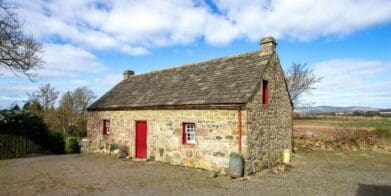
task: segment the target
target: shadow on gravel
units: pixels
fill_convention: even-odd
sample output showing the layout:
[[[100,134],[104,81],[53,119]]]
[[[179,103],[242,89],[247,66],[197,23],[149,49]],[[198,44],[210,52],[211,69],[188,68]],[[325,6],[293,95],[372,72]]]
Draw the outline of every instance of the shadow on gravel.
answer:
[[[383,186],[375,185],[359,184],[359,187],[357,191],[357,196],[378,195],[381,196],[391,195],[391,186]]]

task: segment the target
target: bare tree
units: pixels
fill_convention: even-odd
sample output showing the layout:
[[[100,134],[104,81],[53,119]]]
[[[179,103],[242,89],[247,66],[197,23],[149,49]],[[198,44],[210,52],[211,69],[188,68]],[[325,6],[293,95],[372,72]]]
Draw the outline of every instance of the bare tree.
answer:
[[[73,126],[73,122],[76,116],[75,115],[73,111],[75,110],[75,106],[73,98],[72,93],[68,91],[64,94],[63,95],[60,101],[60,103],[59,107],[57,111],[59,121],[62,128],[62,131],[64,135],[69,133],[72,126]]]
[[[85,114],[86,112],[87,106],[91,104],[92,102],[96,97],[92,90],[91,90],[86,87],[80,87],[76,89],[75,90],[73,93],[73,97],[75,102],[76,108],[76,112],[80,114]]]
[[[58,117],[63,130],[63,133],[81,137],[86,135],[87,123],[86,109],[92,102],[97,96],[91,90],[86,87],[81,87],[76,89],[72,92],[66,92],[62,97],[60,101],[60,105],[58,109]]]
[[[59,95],[59,91],[58,91],[48,83],[40,87],[39,88],[39,89],[30,94],[28,94],[30,101],[36,101],[40,103],[46,113],[49,109],[53,108],[56,101]]]
[[[30,79],[34,75],[29,71],[36,67],[40,67],[43,62],[41,58],[42,49],[42,45],[37,41],[30,35],[25,34],[22,29],[22,24],[18,20],[17,15],[14,11],[16,8],[16,6],[6,2],[4,0],[0,0],[0,65],[10,70],[16,74],[16,72],[22,73]]]
[[[313,71],[313,70],[308,68],[306,63],[302,64],[293,63],[289,69],[285,72],[285,75],[289,93],[290,93],[291,98],[294,105],[295,106],[300,103],[300,98],[303,93],[314,89],[313,85],[321,80],[322,78],[317,77]]]

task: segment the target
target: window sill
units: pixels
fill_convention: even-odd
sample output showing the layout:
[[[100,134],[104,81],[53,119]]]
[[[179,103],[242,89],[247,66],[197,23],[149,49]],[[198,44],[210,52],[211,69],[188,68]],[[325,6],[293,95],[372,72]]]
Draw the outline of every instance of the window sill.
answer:
[[[187,147],[185,146],[190,147],[195,147],[197,145],[195,144],[190,143],[186,143],[182,145],[184,146]]]

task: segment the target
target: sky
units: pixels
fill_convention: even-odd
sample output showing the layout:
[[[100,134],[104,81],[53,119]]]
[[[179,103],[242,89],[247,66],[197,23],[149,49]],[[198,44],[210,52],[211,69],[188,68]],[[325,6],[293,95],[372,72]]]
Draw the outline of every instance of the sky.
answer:
[[[321,80],[311,92],[303,95],[301,104],[315,106],[327,105],[336,106],[365,106],[383,108],[391,108],[391,0],[252,0],[196,0],[192,1],[180,0],[69,0],[65,1],[35,0],[15,1],[19,6],[17,13],[27,34],[31,34],[43,44],[42,58],[46,63],[41,67],[30,72],[37,74],[33,82],[21,74],[15,74],[0,66],[0,107],[5,108],[15,104],[23,104],[29,97],[25,94],[32,92],[44,84],[49,83],[62,93],[73,90],[78,87],[87,86],[100,97],[122,79],[122,72],[126,69],[134,70],[138,74],[224,56],[234,55],[260,49],[259,40],[265,36],[273,36],[277,41],[277,51],[284,71],[293,63],[306,63]]]

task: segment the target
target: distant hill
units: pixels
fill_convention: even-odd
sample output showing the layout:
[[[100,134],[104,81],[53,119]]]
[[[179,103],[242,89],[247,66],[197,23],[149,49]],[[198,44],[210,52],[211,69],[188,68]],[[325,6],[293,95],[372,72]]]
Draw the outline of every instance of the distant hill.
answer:
[[[301,107],[295,108],[295,112],[304,113],[318,113],[337,112],[353,112],[358,111],[362,112],[371,111],[380,111],[391,110],[391,109],[384,109],[369,107],[354,106],[346,107],[325,106],[315,106],[313,107]]]
[[[381,109],[378,111],[383,112],[391,112],[391,108],[389,109]]]

